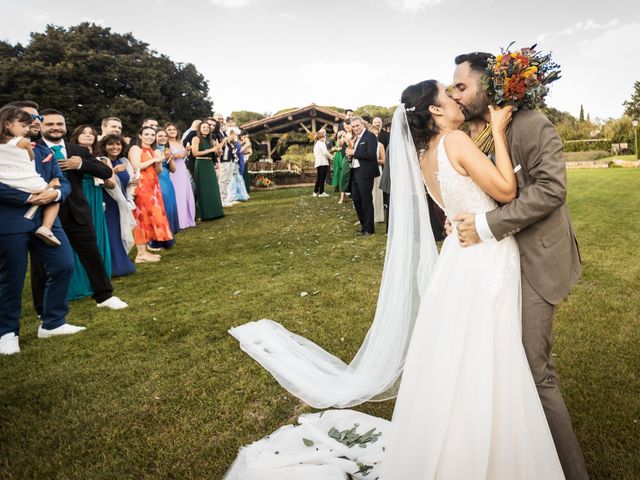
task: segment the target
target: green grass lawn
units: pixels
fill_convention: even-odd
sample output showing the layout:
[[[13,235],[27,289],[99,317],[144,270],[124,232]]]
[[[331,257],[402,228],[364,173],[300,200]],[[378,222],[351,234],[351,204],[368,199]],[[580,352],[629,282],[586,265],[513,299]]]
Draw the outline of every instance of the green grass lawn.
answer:
[[[176,247],[163,255],[161,264],[141,265],[136,276],[114,279],[115,293],[131,305],[124,313],[98,310],[90,299],[72,303],[69,321],[89,327],[86,332],[68,338],[36,339],[37,320],[25,288],[20,355],[0,358],[0,479],[220,479],[241,445],[255,441],[310,409],[282,389],[258,364],[241,351],[226,329],[253,319],[273,318],[348,361],[356,353],[373,318],[383,261],[386,237],[380,233],[368,238],[356,237],[352,207],[336,205],[336,198],[314,199],[307,188],[254,193],[250,203],[228,209],[226,217],[180,233]],[[570,205],[583,257],[584,279],[559,309],[555,325],[555,347],[563,391],[593,479],[640,479],[640,254],[640,169],[570,170]],[[357,409],[389,419],[394,401],[364,404]]]

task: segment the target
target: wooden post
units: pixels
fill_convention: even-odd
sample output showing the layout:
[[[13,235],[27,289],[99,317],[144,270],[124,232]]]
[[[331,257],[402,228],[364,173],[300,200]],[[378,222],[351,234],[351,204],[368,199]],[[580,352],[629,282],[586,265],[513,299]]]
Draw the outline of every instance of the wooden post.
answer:
[[[267,157],[270,161],[271,159],[272,152],[271,149],[271,139],[270,135],[267,135],[266,137],[267,149]]]
[[[312,117],[311,120],[311,127],[312,133],[316,134],[316,121],[315,117]]]

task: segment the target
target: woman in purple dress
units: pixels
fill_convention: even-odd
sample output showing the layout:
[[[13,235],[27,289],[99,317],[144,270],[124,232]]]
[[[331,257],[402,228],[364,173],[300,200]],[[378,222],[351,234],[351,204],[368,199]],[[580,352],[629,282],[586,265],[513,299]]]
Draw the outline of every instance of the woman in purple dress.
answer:
[[[170,178],[175,190],[178,218],[180,230],[191,227],[196,226],[195,215],[195,201],[188,170],[185,162],[188,152],[182,144],[180,140],[180,133],[175,124],[169,123],[164,127],[168,137],[168,146],[174,159],[175,171],[170,173]]]

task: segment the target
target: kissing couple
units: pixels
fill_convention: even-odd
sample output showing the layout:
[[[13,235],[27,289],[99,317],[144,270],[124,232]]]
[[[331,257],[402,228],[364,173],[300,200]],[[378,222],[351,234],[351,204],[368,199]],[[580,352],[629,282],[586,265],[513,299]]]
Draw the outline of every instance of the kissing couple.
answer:
[[[251,322],[229,330],[244,350],[268,370],[285,389],[314,408],[331,410],[300,416],[299,425],[289,425],[242,449],[224,478],[234,480],[378,478],[382,480],[559,479],[588,479],[584,460],[559,388],[552,350],[552,324],[556,308],[580,277],[580,258],[566,203],[566,173],[561,141],[551,122],[536,109],[494,108],[483,85],[495,56],[477,52],[458,56],[451,88],[433,79],[406,87],[393,117],[388,154],[393,185],[387,250],[375,318],[360,350],[349,365],[270,319]],[[450,232],[438,253],[430,227],[425,191],[441,206],[450,221]],[[397,397],[391,422],[342,407]],[[460,127],[467,121],[473,136],[489,125],[494,143],[493,153],[488,157]]]

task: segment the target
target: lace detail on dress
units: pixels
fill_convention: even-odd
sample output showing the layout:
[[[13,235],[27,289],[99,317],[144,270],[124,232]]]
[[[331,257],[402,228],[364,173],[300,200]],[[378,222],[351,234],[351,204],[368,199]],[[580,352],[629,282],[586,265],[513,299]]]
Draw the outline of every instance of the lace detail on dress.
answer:
[[[437,178],[439,182],[443,205],[447,217],[451,218],[457,214],[466,213],[476,214],[486,212],[495,209],[498,204],[476,184],[470,177],[462,175],[455,170],[451,164],[447,156],[444,145],[444,140],[446,136],[443,136],[438,145],[438,174]]]

